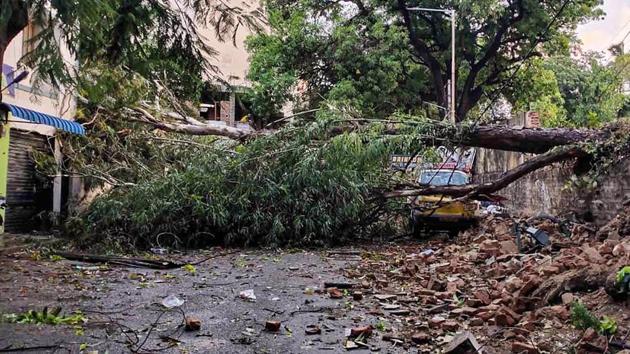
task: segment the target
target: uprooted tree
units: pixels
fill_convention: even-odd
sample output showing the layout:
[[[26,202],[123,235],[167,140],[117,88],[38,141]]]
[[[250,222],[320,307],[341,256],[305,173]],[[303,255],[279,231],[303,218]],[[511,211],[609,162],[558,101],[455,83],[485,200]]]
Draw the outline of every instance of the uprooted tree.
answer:
[[[119,188],[95,202],[84,216],[70,225],[93,241],[96,236],[106,242],[144,247],[148,245],[195,246],[207,244],[334,244],[358,238],[390,234],[405,210],[403,197],[431,194],[440,194],[463,198],[496,192],[526,174],[554,163],[577,160],[599,173],[618,158],[623,158],[628,151],[627,125],[623,121],[601,130],[551,129],[516,129],[497,126],[449,125],[422,117],[395,115],[383,120],[355,118],[334,107],[321,111],[312,122],[295,122],[273,131],[255,132],[242,130],[234,134],[222,132],[223,138],[216,140],[190,139],[191,143],[204,145],[189,146],[176,162],[180,164],[162,177],[138,182],[136,186]],[[492,182],[480,185],[434,187],[412,184],[398,172],[388,169],[390,154],[402,151],[413,151],[430,158],[432,146],[457,144],[539,154]],[[194,126],[196,133],[217,134],[215,130],[205,130],[205,125],[177,124],[185,127]],[[137,113],[136,119],[140,119],[146,113]]]
[[[331,244],[360,236],[383,235],[383,228],[391,228],[405,196],[440,193],[460,198],[495,192],[526,174],[554,163],[577,159],[584,165],[605,166],[626,155],[628,144],[625,124],[621,122],[599,130],[555,129],[518,129],[464,122],[452,126],[430,115],[395,113],[376,118],[348,103],[320,102],[317,112],[298,116],[273,130],[254,130],[208,124],[197,120],[193,104],[198,86],[188,86],[204,67],[199,60],[206,50],[189,21],[207,18],[223,36],[241,23],[250,24],[244,11],[209,1],[181,2],[195,9],[196,18],[169,7],[170,2],[115,1],[107,2],[76,2],[63,7],[61,2],[1,0],[3,10],[0,25],[1,50],[25,23],[24,15],[30,11],[51,27],[59,28],[70,48],[83,65],[78,71],[67,67],[56,54],[54,36],[44,31],[34,52],[24,60],[35,66],[46,81],[68,84],[80,91],[80,108],[76,118],[88,128],[88,137],[64,137],[64,170],[114,188],[68,224],[69,231],[86,236],[91,244],[95,238],[118,245],[144,247],[150,245],[192,246],[212,243],[235,244]],[[523,28],[549,20],[549,10],[574,14],[558,23],[555,36],[596,13],[594,1],[582,1],[584,6],[564,5],[561,1],[516,2],[489,2],[502,8],[500,17],[479,24],[478,33],[489,47],[475,49],[469,60],[472,86],[459,103],[461,119],[470,110],[478,91],[498,87],[514,63],[527,59],[522,52],[509,54],[512,45],[503,41],[522,39],[521,46],[550,38],[522,37]],[[482,185],[435,187],[415,185],[387,168],[392,152],[412,152],[430,157],[434,145],[460,145],[540,154],[493,182]],[[409,36],[390,35],[404,45],[411,45],[422,66],[429,69],[438,97],[423,97],[443,103],[442,81],[448,68],[431,54],[422,60],[421,40],[433,30],[438,31],[430,50],[439,51],[444,44],[443,27],[439,16],[409,20],[401,1],[387,12]],[[367,21],[379,12],[359,1],[353,1]],[[408,31],[422,20],[424,33]],[[473,15],[481,13],[470,2],[461,2],[470,7]],[[378,1],[368,5],[385,6]]]

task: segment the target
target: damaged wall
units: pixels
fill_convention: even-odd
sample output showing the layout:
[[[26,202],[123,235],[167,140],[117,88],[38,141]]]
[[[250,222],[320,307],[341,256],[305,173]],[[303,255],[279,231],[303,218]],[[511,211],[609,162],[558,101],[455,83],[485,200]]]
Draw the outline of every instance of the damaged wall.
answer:
[[[567,163],[546,167],[520,179],[498,193],[508,199],[504,204],[512,210],[529,215],[534,215],[542,211],[554,215],[565,215],[569,213],[575,213],[586,221],[592,221],[598,224],[604,224],[611,219],[621,211],[624,203],[630,200],[630,161],[626,161],[613,168],[607,176],[602,177],[598,189],[590,193],[566,189],[567,182],[572,174],[572,163]],[[476,183],[482,183],[494,180],[504,172],[515,167],[523,162],[532,155],[512,152],[478,149],[473,178]]]

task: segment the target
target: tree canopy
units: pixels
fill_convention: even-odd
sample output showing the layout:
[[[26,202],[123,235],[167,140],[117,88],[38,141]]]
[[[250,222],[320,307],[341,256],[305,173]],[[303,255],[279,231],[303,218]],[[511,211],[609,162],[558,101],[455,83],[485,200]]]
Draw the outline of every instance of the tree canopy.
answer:
[[[272,32],[250,39],[253,69],[250,78],[254,83],[258,101],[277,106],[293,93],[291,83],[301,83],[306,89],[307,104],[315,105],[321,98],[354,101],[368,112],[386,115],[396,110],[419,110],[423,101],[447,108],[447,82],[450,76],[450,21],[444,13],[410,10],[415,7],[454,9],[457,14],[456,49],[457,63],[457,118],[462,121],[482,101],[493,98],[513,83],[508,79],[520,64],[543,53],[566,53],[577,24],[601,16],[600,0],[563,1],[559,0],[533,1],[520,0],[448,1],[379,0],[317,1],[304,0],[294,1],[273,0],[267,3]],[[262,105],[258,110],[263,114],[271,109]],[[280,78],[284,84],[277,85]]]
[[[590,54],[580,59],[576,59],[566,56],[555,56],[547,58],[536,58],[516,77],[515,88],[506,92],[517,111],[535,110],[541,114],[543,125],[548,126],[588,127],[593,128],[614,120],[620,115],[625,103],[628,99],[621,90],[623,80],[623,76],[620,71],[621,66],[614,63],[622,63],[624,59],[623,55],[611,64],[603,64],[598,55]]]
[[[2,56],[10,41],[30,23],[41,29],[33,40],[37,43],[34,50],[23,57],[22,62],[34,70],[42,80],[54,85],[74,83],[79,74],[76,62],[81,70],[105,63],[131,73],[140,74],[149,80],[158,80],[182,95],[198,93],[201,80],[213,67],[210,59],[215,52],[205,41],[200,31],[202,27],[212,28],[220,40],[231,40],[235,31],[242,27],[258,30],[263,16],[258,7],[230,6],[221,1],[209,0],[198,1],[188,0],[164,1],[118,0],[100,1],[92,0],[70,1],[40,0],[0,0],[0,52]],[[61,53],[67,50],[76,61],[70,62]]]

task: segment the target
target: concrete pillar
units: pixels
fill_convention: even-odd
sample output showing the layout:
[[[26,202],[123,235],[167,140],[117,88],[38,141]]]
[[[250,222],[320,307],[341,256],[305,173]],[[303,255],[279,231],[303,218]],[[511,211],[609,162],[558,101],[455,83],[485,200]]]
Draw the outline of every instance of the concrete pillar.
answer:
[[[9,113],[0,109],[0,204],[4,205],[6,201],[7,190],[8,172],[9,146],[10,130],[8,122]],[[4,247],[4,238],[2,234],[4,234],[5,207],[0,207],[0,216],[1,220],[0,225],[0,247]],[[0,66],[0,89],[6,85],[4,74],[3,76],[1,65]],[[0,103],[2,99],[2,94],[0,91]]]
[[[232,126],[236,126],[235,112],[236,110],[236,100],[235,93],[231,92],[229,98],[229,125]]]
[[[9,147],[10,129],[9,124],[5,124],[2,122],[6,122],[8,113],[0,111],[0,187],[0,203],[3,204],[6,202],[8,174]],[[0,234],[4,234],[5,208],[0,208],[0,215],[2,222],[0,226]],[[0,238],[0,247],[3,246],[4,241],[1,235]]]
[[[57,163],[56,174],[53,180],[53,212],[55,219],[56,224],[59,222],[61,214],[62,202],[62,181],[63,183],[61,167],[62,161],[63,156],[62,156],[60,143],[58,139],[54,139],[54,158]]]

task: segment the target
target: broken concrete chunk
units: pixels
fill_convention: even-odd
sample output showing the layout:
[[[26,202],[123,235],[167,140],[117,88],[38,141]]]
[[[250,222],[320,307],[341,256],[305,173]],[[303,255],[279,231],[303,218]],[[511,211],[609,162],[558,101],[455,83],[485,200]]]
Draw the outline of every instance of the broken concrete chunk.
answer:
[[[472,333],[468,331],[466,331],[457,334],[443,349],[443,354],[457,354],[478,353],[482,353],[481,348],[479,344]]]
[[[605,260],[598,251],[594,248],[587,245],[582,246],[582,250],[585,256],[590,262],[597,263],[603,263]]]
[[[356,284],[352,283],[342,282],[324,282],[324,288],[330,288],[345,289],[349,289],[353,288]]]
[[[321,329],[319,325],[308,325],[305,330],[305,333],[308,335],[312,335],[321,334]]]
[[[350,332],[350,337],[357,337],[361,335],[365,337],[369,337],[372,333],[374,328],[370,325],[366,325],[368,326],[356,327],[351,329]]]
[[[539,350],[534,346],[530,344],[518,341],[516,341],[512,343],[512,353],[527,354],[538,354]]]
[[[392,304],[385,304],[387,305],[383,306],[383,309],[387,311],[391,311],[400,309],[401,306],[400,305]]]
[[[505,255],[510,254],[518,254],[519,252],[518,248],[515,242],[511,240],[506,240],[508,241],[502,241],[500,244],[501,253]]]
[[[265,322],[265,329],[269,331],[270,332],[278,332],[280,329],[280,321],[269,321]]]
[[[446,320],[444,317],[440,316],[435,316],[428,320],[428,324],[430,328],[439,328],[442,323],[446,321]]]
[[[404,309],[399,309],[401,310],[396,310],[388,312],[392,315],[399,316],[405,316],[410,314],[410,310]]]
[[[383,301],[392,300],[397,298],[397,295],[387,294],[377,294],[373,296],[378,300]]]
[[[441,327],[443,330],[451,332],[456,331],[459,327],[459,322],[458,322],[454,320],[448,320],[441,323]]]
[[[561,299],[563,304],[569,304],[573,303],[574,300],[575,302],[575,297],[573,294],[569,293],[565,293],[561,295]]]
[[[254,302],[256,301],[256,297],[253,289],[250,289],[239,292],[239,296],[240,298],[247,301]]]
[[[418,333],[413,334],[411,339],[413,343],[418,344],[423,344],[429,342],[429,341],[431,337],[426,333],[422,332],[418,332]]]

